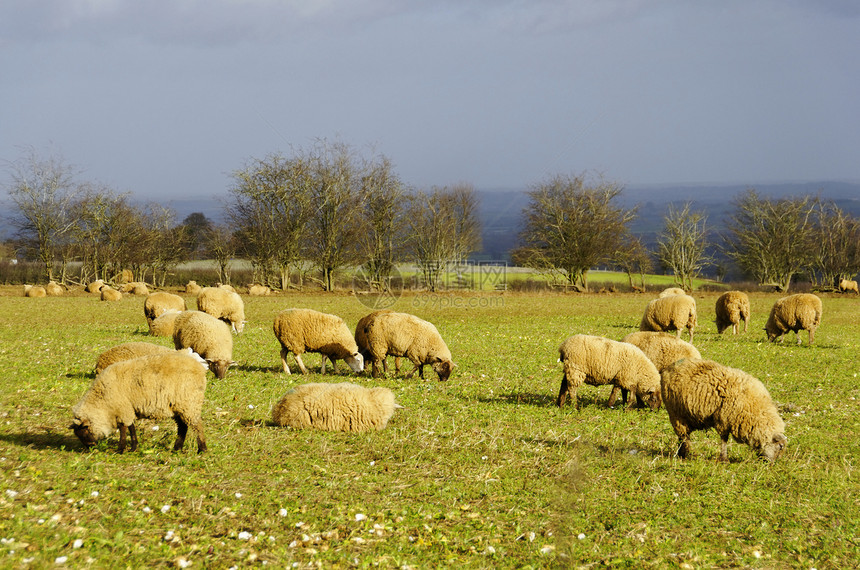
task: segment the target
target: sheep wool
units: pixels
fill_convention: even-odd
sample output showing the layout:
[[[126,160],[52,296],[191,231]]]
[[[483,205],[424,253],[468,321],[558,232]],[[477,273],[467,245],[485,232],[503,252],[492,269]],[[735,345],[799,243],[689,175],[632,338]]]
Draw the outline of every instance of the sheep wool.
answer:
[[[186,284],[185,289],[185,293],[196,295],[200,293],[201,287],[193,279]]]
[[[115,363],[104,369],[96,378],[89,389],[73,408],[74,420],[71,428],[85,447],[91,447],[101,439],[110,435],[119,427],[120,435],[118,450],[121,454],[125,451],[127,432],[131,438],[130,451],[136,450],[138,442],[134,421],[138,418],[162,419],[173,418],[177,424],[177,437],[173,449],[177,451],[183,448],[188,428],[192,428],[197,435],[198,452],[204,452],[206,448],[202,412],[206,382],[206,369],[197,358],[183,351],[139,357]]]
[[[777,459],[786,447],[785,426],[765,386],[757,379],[742,370],[727,367],[711,360],[686,359],[673,364],[662,373],[662,387],[663,401],[669,416],[670,423],[679,439],[678,455],[683,458],[690,456],[690,433],[696,430],[706,430],[713,427],[721,437],[720,461],[728,461],[727,445],[730,436],[739,442],[747,444],[761,457],[771,462]]]
[[[388,355],[408,358],[415,367],[406,377],[411,377],[416,371],[423,380],[423,365],[430,365],[436,373],[440,381],[447,381],[455,366],[449,349],[435,326],[429,322],[407,313],[388,312],[376,315],[365,329],[369,350],[372,360],[372,377],[379,377],[381,364]]]
[[[579,334],[569,337],[558,347],[564,373],[557,401],[559,407],[563,406],[569,396],[574,406],[578,408],[577,388],[584,383],[595,386],[610,384],[636,394],[636,400],[648,405],[654,410],[660,406],[660,374],[652,361],[636,346],[630,343],[611,340],[603,337]],[[633,406],[634,399],[630,399],[628,408]]]
[[[676,287],[672,287],[665,289],[659,294],[658,298],[662,298],[675,295],[686,295],[686,291],[684,289]]]
[[[54,281],[50,281],[45,288],[47,296],[61,296],[65,293],[64,287]]]
[[[715,323],[717,327],[718,333],[722,334],[727,328],[732,327],[733,334],[738,334],[740,321],[744,322],[743,332],[747,332],[747,326],[750,319],[750,302],[748,296],[744,293],[740,291],[729,291],[724,293],[716,300],[715,309],[716,318]]]
[[[149,290],[146,284],[142,282],[128,282],[122,286],[121,291],[124,293],[129,293],[133,295],[149,295]]]
[[[682,330],[686,328],[689,332],[690,342],[692,342],[695,328],[697,324],[697,315],[695,298],[685,295],[672,295],[652,300],[647,306],[640,324],[640,331],[668,331],[675,330],[679,339]]]
[[[773,342],[778,340],[782,342],[785,334],[790,331],[796,332],[797,344],[801,344],[800,330],[807,330],[809,337],[808,345],[813,345],[815,332],[820,323],[823,309],[821,299],[813,294],[797,294],[777,299],[771,310],[765,329],[768,339]]]
[[[171,337],[172,339],[175,329],[175,324],[177,316],[183,311],[180,311],[169,309],[153,320],[149,325],[149,331],[151,336]]]
[[[332,368],[336,371],[336,360],[343,359],[354,372],[361,372],[364,367],[364,360],[350,331],[343,319],[338,316],[309,309],[292,308],[281,311],[274,318],[273,331],[281,346],[280,354],[284,372],[291,374],[286,357],[292,352],[302,374],[309,374],[301,356],[306,352],[322,354],[321,373],[325,374],[326,360],[331,360]]]
[[[355,340],[359,351],[367,363],[371,359],[371,355],[368,341],[366,331],[378,315],[394,312],[388,309],[382,309],[373,312],[360,319],[356,325],[355,334]],[[395,355],[395,373],[399,375],[401,357]],[[382,363],[384,373],[388,374],[387,362],[387,358],[383,358]]]
[[[197,301],[199,310],[208,314],[229,324],[236,333],[240,333],[244,330],[245,320],[244,303],[241,297],[234,291],[223,286],[217,287],[205,287],[200,290]]]
[[[40,286],[24,285],[23,290],[25,297],[33,298],[37,298],[46,297],[46,290],[44,287]]]
[[[147,296],[144,305],[144,314],[148,325],[152,328],[152,322],[158,317],[170,309],[179,312],[187,310],[186,300],[178,295],[166,292],[156,292]]]
[[[143,342],[128,342],[113,347],[100,354],[96,360],[95,371],[97,375],[110,365],[122,361],[142,356],[174,352],[173,349],[159,345]]]
[[[839,285],[839,291],[845,293],[849,292],[853,292],[856,294],[860,294],[860,289],[856,280],[841,279]]]
[[[232,356],[233,340],[230,328],[226,323],[206,313],[198,311],[183,311],[176,316],[174,323],[173,341],[176,349],[190,348],[205,359],[216,378],[223,379],[226,375],[229,366],[233,364]]]
[[[262,285],[258,284],[253,284],[248,287],[248,294],[252,296],[267,296],[271,294],[271,289],[267,286]]]
[[[89,283],[84,290],[89,293],[95,293],[100,291],[105,284],[103,280],[99,279]]]
[[[313,428],[332,431],[359,432],[384,429],[398,406],[393,392],[385,387],[368,388],[351,383],[328,384],[324,383],[310,383],[297,386],[286,394],[272,409],[272,419],[276,425],[297,428]]]
[[[100,294],[100,299],[103,301],[118,301],[122,299],[122,294],[121,292],[110,287],[105,285],[101,287]]]

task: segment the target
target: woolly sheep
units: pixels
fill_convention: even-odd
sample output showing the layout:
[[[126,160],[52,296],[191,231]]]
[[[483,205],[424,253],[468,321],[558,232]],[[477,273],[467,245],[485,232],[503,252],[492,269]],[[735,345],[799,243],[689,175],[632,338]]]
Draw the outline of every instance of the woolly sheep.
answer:
[[[665,289],[659,294],[658,298],[662,298],[675,295],[686,295],[686,291],[684,289],[675,287],[672,287]]]
[[[844,293],[852,291],[856,294],[860,294],[860,289],[858,289],[858,284],[856,280],[840,279],[839,286],[839,290]]]
[[[175,324],[177,316],[183,311],[168,309],[152,321],[149,325],[149,331],[152,336],[168,337],[172,338],[175,330]]]
[[[569,396],[574,406],[578,408],[577,388],[584,383],[595,386],[610,384],[634,393],[639,400],[656,410],[660,404],[660,375],[655,366],[639,348],[629,343],[616,341],[597,336],[578,334],[568,338],[558,348],[564,372],[557,402],[558,407],[563,406]],[[627,407],[632,407],[635,400],[631,399]]]
[[[815,331],[820,323],[822,312],[822,300],[814,294],[796,294],[778,299],[772,307],[765,329],[769,340],[773,342],[777,340],[782,342],[784,334],[790,331],[794,331],[797,338],[797,344],[801,344],[799,330],[808,330],[809,338],[809,345],[813,344]]]
[[[392,391],[383,387],[368,388],[351,383],[328,384],[324,383],[310,383],[297,386],[288,392],[272,409],[272,418],[275,425],[297,428],[313,428],[334,431],[358,432],[384,429],[396,408],[401,408],[395,402],[395,397]]]
[[[678,339],[681,335],[681,331],[685,328],[688,330],[691,344],[693,339],[694,329],[697,323],[697,315],[695,299],[687,295],[673,295],[652,300],[647,306],[640,324],[640,331],[663,331],[676,330]]]
[[[119,301],[122,297],[122,293],[106,285],[101,288],[100,293],[100,299],[103,301]]]
[[[47,296],[61,296],[65,293],[64,287],[54,281],[50,281],[45,288]]]
[[[343,359],[354,372],[361,372],[364,367],[364,360],[346,323],[338,316],[309,309],[286,309],[276,314],[273,325],[273,331],[281,346],[280,354],[284,372],[291,374],[287,362],[287,355],[293,352],[297,364],[304,375],[309,373],[300,356],[306,352],[322,354],[321,365],[321,374],[325,373],[326,359],[332,360],[332,368],[336,371],[336,359]]]
[[[224,289],[228,291],[236,293],[236,292],[235,288],[231,285],[222,283],[217,283],[216,286],[217,288]]]
[[[232,359],[233,339],[229,326],[225,323],[206,313],[199,311],[184,311],[175,317],[173,338],[176,349],[190,348],[209,362],[209,367],[218,379],[224,378],[230,365],[234,363]]]
[[[725,330],[731,326],[734,334],[738,334],[740,321],[744,322],[743,332],[747,332],[747,326],[750,319],[750,302],[748,296],[744,293],[740,291],[729,291],[724,293],[716,300],[715,309],[716,318],[715,323],[717,327],[718,333],[722,334]]]
[[[162,419],[173,418],[177,425],[177,437],[173,449],[177,451],[183,448],[189,426],[197,433],[198,454],[207,450],[201,413],[206,385],[206,367],[196,355],[179,352],[138,357],[112,364],[99,374],[87,392],[73,408],[74,420],[71,428],[87,449],[94,446],[97,441],[111,434],[119,427],[120,435],[118,450],[121,454],[125,451],[127,431],[131,438],[130,451],[136,451],[138,442],[134,421],[138,418]]]
[[[373,312],[367,315],[358,321],[355,331],[355,340],[359,351],[362,355],[366,363],[371,359],[371,355],[367,338],[366,330],[378,315],[394,312],[388,309],[382,309]],[[400,374],[400,367],[401,357],[395,355],[395,373]],[[383,358],[382,363],[384,373],[388,374],[387,362],[387,358]]]
[[[124,284],[120,290],[124,293],[129,293],[133,295],[149,295],[149,291],[147,285],[142,282],[130,282]]]
[[[144,312],[147,323],[151,328],[153,321],[159,316],[168,310],[172,310],[180,312],[187,309],[186,301],[178,295],[166,292],[156,292],[147,296],[144,305]]]
[[[660,374],[666,368],[678,360],[685,358],[701,358],[701,354],[695,346],[673,335],[663,332],[639,331],[627,335],[621,340],[638,347],[655,366]],[[627,403],[627,391],[614,385],[608,405],[612,407],[620,389],[622,395],[623,402]]]
[[[36,298],[46,297],[46,290],[44,287],[40,286],[24,285],[23,290],[25,297]]]
[[[220,287],[205,287],[200,290],[197,301],[198,306],[198,310],[205,312],[229,324],[236,333],[241,333],[244,328],[245,322],[244,304],[240,296],[235,292],[219,286]]]
[[[378,315],[364,328],[372,361],[372,377],[379,377],[379,367],[388,354],[398,357],[407,357],[415,367],[406,377],[410,377],[417,371],[423,380],[423,365],[430,365],[436,373],[440,381],[447,381],[455,365],[449,349],[435,326],[429,322],[407,313],[387,312]]]
[[[113,347],[105,351],[99,355],[96,361],[95,370],[96,376],[111,364],[133,358],[155,354],[173,352],[173,349],[152,343],[140,342],[128,342]]]
[[[690,455],[690,435],[692,431],[714,428],[721,437],[720,461],[728,461],[727,445],[730,435],[738,442],[747,444],[766,460],[772,462],[778,458],[786,446],[787,440],[784,434],[785,426],[765,386],[757,379],[742,370],[727,367],[711,360],[687,359],[675,363],[662,373],[662,390],[663,400],[672,426],[679,439],[678,455],[684,459]]]
[[[186,284],[185,289],[185,293],[196,295],[200,293],[201,287],[193,279]]]
[[[101,288],[105,285],[104,280],[99,279],[89,283],[84,290],[89,293],[93,293],[100,292]]]
[[[248,287],[248,294],[252,296],[267,296],[271,293],[271,289],[267,286],[262,285],[258,284],[253,284]]]

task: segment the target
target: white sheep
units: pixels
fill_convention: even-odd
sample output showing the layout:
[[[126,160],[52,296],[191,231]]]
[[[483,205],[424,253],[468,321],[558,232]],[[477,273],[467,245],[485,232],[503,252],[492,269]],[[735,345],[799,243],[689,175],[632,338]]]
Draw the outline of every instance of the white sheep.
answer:
[[[89,293],[95,293],[100,292],[102,287],[105,286],[104,280],[99,279],[89,283],[85,288],[85,291]]]
[[[197,301],[198,309],[215,317],[229,324],[236,333],[242,333],[245,323],[244,303],[241,298],[235,291],[229,290],[222,286],[217,287],[205,287],[200,290]]]
[[[268,286],[257,284],[253,284],[248,287],[248,294],[251,296],[267,296],[271,294],[271,290]]]
[[[675,295],[686,295],[686,291],[684,289],[676,287],[665,288],[659,295],[658,298],[662,298]]]
[[[166,292],[156,292],[147,296],[144,305],[144,312],[147,323],[151,328],[153,321],[162,314],[170,309],[179,312],[186,310],[187,306],[185,299],[178,295]]]
[[[814,294],[796,294],[778,299],[772,307],[765,329],[769,340],[773,342],[777,340],[782,341],[786,332],[794,331],[797,338],[797,344],[801,344],[799,330],[807,330],[809,335],[809,345],[813,344],[815,332],[820,323],[822,314],[822,300]]]
[[[388,309],[382,309],[373,312],[361,318],[358,322],[355,329],[355,340],[359,351],[366,362],[371,361],[371,356],[366,330],[378,315],[394,312]],[[401,357],[395,355],[395,373],[400,374],[400,367]],[[387,362],[387,358],[383,358],[382,363],[384,373],[388,374]]]
[[[201,286],[197,284],[195,280],[190,280],[185,287],[185,292],[189,294],[198,295],[201,289]]]
[[[621,340],[638,347],[654,364],[658,372],[662,373],[666,367],[683,358],[701,358],[701,354],[695,346],[671,334],[663,332],[639,331],[628,334]],[[627,391],[614,386],[609,402],[611,407],[614,403],[620,389],[621,390],[624,402],[627,403]]]
[[[369,388],[351,383],[328,384],[324,383],[311,383],[297,386],[288,392],[272,409],[272,419],[276,425],[297,428],[313,428],[332,431],[358,432],[384,429],[396,408],[402,407],[395,403],[394,393],[389,389],[382,387]]]
[[[595,386],[609,384],[634,393],[637,400],[649,405],[653,410],[660,406],[660,374],[652,361],[637,347],[629,343],[616,341],[598,336],[579,334],[568,338],[559,347],[559,359],[562,363],[564,372],[557,402],[558,407],[563,406],[569,396],[574,406],[578,408],[577,388],[584,383]],[[632,407],[634,401],[632,397],[627,407]]]
[[[122,293],[119,291],[110,287],[111,286],[103,285],[100,290],[100,299],[103,301],[118,301],[122,299]]]
[[[23,285],[23,292],[25,297],[33,298],[37,298],[46,297],[46,290],[43,286]]]
[[[291,374],[287,362],[287,355],[292,352],[302,373],[309,374],[300,356],[306,352],[321,354],[321,374],[325,373],[326,359],[331,360],[333,370],[336,371],[336,360],[343,359],[354,372],[361,372],[364,367],[364,360],[347,325],[339,316],[308,309],[286,309],[276,314],[273,325],[274,334],[282,346],[280,354],[284,372]]]
[[[762,457],[771,462],[778,458],[786,446],[785,425],[765,386],[758,380],[742,370],[727,367],[711,360],[687,359],[676,362],[662,373],[662,390],[663,400],[672,426],[679,439],[678,455],[683,458],[690,456],[690,435],[692,431],[714,428],[721,437],[720,461],[728,461],[727,445],[730,436],[739,442],[747,444]]]
[[[50,281],[45,288],[47,296],[61,296],[64,294],[65,290],[63,286],[59,284],[54,281]]]
[[[853,291],[856,294],[860,294],[860,289],[856,280],[840,279],[839,286],[839,291],[845,293]]]
[[[717,327],[718,333],[722,334],[725,330],[731,326],[734,334],[738,334],[739,330],[740,320],[744,322],[743,332],[746,332],[751,313],[749,297],[741,291],[728,291],[719,296],[715,304],[715,323]]]
[[[206,367],[198,357],[184,352],[173,352],[140,357],[115,363],[101,372],[81,399],[73,408],[74,419],[71,429],[86,447],[92,447],[101,439],[113,433],[119,426],[120,436],[118,450],[121,454],[125,451],[127,431],[131,438],[130,451],[137,450],[138,440],[134,422],[138,418],[162,419],[173,418],[177,424],[177,437],[173,450],[182,450],[189,425],[197,433],[198,454],[204,452],[206,447],[202,417],[202,408],[206,383]]]
[[[150,323],[149,328],[149,333],[153,336],[168,337],[172,338],[175,330],[175,325],[176,319],[182,311],[168,309]]]
[[[133,295],[149,295],[149,290],[146,283],[140,282],[129,282],[124,284],[121,288],[121,292],[125,293],[129,293]]]
[[[231,331],[228,325],[222,321],[206,313],[198,311],[184,311],[177,315],[174,324],[173,340],[176,349],[190,348],[205,359],[216,378],[223,379],[226,375],[228,368],[234,363],[232,359],[233,340]]]
[[[152,343],[142,342],[128,342],[113,347],[101,353],[97,358],[95,368],[96,375],[112,364],[122,361],[142,356],[162,353],[174,352],[173,349]]]
[[[665,331],[676,330],[679,339],[684,328],[688,330],[691,344],[693,339],[694,330],[697,322],[696,300],[688,295],[673,295],[652,300],[647,306],[640,324],[640,331]]]
[[[415,367],[406,377],[411,377],[416,371],[423,380],[423,365],[430,365],[436,373],[440,381],[447,381],[455,366],[449,349],[435,326],[431,323],[408,313],[389,312],[377,315],[364,329],[372,362],[372,377],[380,377],[379,367],[388,355],[408,358]]]

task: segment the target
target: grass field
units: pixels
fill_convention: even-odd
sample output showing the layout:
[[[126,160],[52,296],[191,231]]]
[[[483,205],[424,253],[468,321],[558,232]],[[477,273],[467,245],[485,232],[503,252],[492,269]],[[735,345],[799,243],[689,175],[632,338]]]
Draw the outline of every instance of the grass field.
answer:
[[[783,346],[766,342],[762,329],[775,294],[752,293],[753,319],[747,334],[717,336],[712,320],[716,294],[697,293],[700,326],[693,340],[704,356],[750,372],[766,384],[786,420],[787,450],[777,463],[767,466],[744,445],[730,443],[728,465],[716,462],[720,440],[713,431],[693,434],[694,459],[683,461],[674,456],[676,441],[664,411],[607,409],[608,387],[579,389],[581,410],[554,407],[562,373],[556,348],[568,335],[585,332],[617,339],[636,329],[649,294],[530,294],[406,295],[393,307],[435,322],[459,365],[450,381],[354,378],[340,362],[338,375],[287,376],[282,372],[271,324],[277,310],[303,306],[341,315],[350,326],[371,310],[347,294],[292,294],[245,299],[248,324],[234,345],[235,366],[221,382],[210,377],[204,413],[209,452],[197,456],[192,437],[182,452],[173,453],[174,422],[140,420],[141,447],[136,453],[117,454],[115,435],[87,453],[69,430],[71,409],[92,382],[95,357],[106,348],[127,341],[149,341],[170,346],[168,339],[147,337],[140,296],[108,304],[86,294],[29,300],[12,287],[0,290],[0,546],[0,568],[73,567],[175,567],[476,568],[613,567],[632,568],[848,568],[860,561],[860,485],[858,479],[860,298],[824,294],[824,316],[813,346],[796,346],[791,333]],[[402,405],[384,431],[357,435],[276,428],[269,424],[271,406],[292,386],[305,381],[348,381],[391,387]],[[319,358],[311,354],[304,361],[318,370]]]

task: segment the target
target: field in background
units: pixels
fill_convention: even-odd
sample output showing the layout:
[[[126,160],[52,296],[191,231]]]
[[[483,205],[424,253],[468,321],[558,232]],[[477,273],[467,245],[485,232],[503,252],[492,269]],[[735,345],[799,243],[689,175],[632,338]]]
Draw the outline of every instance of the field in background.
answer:
[[[693,340],[704,356],[748,371],[766,383],[787,422],[788,450],[775,465],[763,464],[746,446],[730,443],[730,464],[716,463],[720,439],[712,432],[695,432],[692,461],[674,458],[676,440],[664,412],[607,409],[608,388],[581,387],[581,410],[554,407],[561,376],[557,347],[567,336],[579,332],[619,339],[636,328],[649,294],[405,294],[392,307],[435,322],[458,363],[450,381],[355,378],[341,362],[338,375],[287,376],[282,372],[271,322],[280,309],[303,306],[341,315],[350,326],[370,311],[364,298],[346,294],[291,294],[245,299],[248,325],[235,340],[235,365],[221,382],[210,377],[204,414],[209,451],[198,457],[189,441],[184,452],[170,452],[175,433],[173,421],[140,420],[141,448],[137,453],[116,454],[116,436],[87,453],[70,431],[71,407],[90,385],[95,357],[106,348],[129,340],[171,345],[167,339],[147,337],[141,296],[107,304],[91,294],[26,300],[17,286],[0,289],[0,367],[7,377],[0,387],[0,564],[8,567],[107,566],[123,559],[128,566],[252,567],[262,565],[308,567],[662,567],[845,568],[860,560],[860,501],[858,431],[860,298],[824,294],[824,318],[814,346],[796,346],[791,333],[783,346],[766,342],[762,329],[775,294],[752,293],[753,321],[747,334],[718,336],[712,323],[715,293],[697,293],[700,326]],[[270,407],[293,385],[309,381],[353,381],[392,388],[401,404],[385,431],[363,434],[297,431],[269,426]],[[304,361],[317,371],[320,358],[311,354]]]

